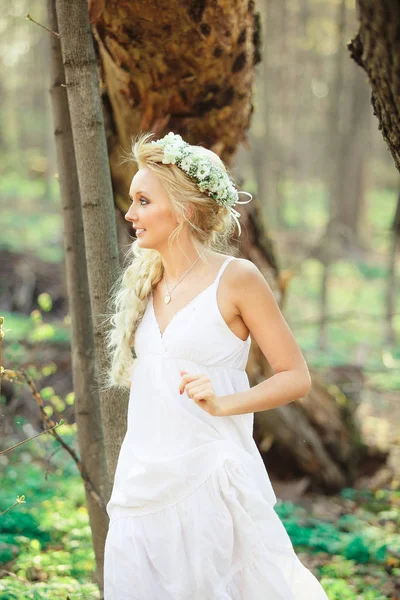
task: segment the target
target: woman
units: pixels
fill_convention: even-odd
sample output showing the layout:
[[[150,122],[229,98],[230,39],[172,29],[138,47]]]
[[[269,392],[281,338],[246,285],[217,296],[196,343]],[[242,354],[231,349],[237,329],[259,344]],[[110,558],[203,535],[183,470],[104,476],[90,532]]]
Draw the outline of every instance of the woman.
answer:
[[[107,341],[112,359],[108,384],[130,387],[127,432],[120,451],[112,495],[106,509],[111,521],[105,546],[105,600],[322,600],[328,598],[315,577],[299,561],[284,527],[273,508],[276,498],[253,436],[254,412],[274,408],[304,396],[310,390],[310,377],[304,358],[263,276],[250,261],[231,256],[230,238],[238,222],[238,193],[222,161],[212,151],[185,143],[180,136],[171,132],[159,141],[151,141],[151,133],[139,136],[133,146],[133,157],[139,167],[130,187],[131,204],[126,216],[138,236],[132,245],[133,258],[113,296],[115,311]],[[276,374],[250,389],[246,371],[251,333]]]

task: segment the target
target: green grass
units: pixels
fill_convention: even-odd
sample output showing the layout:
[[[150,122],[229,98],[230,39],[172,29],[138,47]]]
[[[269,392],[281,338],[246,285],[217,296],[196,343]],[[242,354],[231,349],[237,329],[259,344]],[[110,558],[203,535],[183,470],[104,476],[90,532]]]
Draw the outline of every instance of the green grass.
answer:
[[[0,509],[4,510],[13,504],[17,495],[25,495],[27,503],[18,505],[0,518],[0,565],[7,562],[8,568],[27,583],[8,576],[0,580],[0,600],[33,598],[41,599],[66,598],[67,593],[71,599],[86,598],[98,598],[97,586],[92,582],[95,563],[91,534],[85,502],[84,488],[74,463],[54,439],[48,434],[28,443],[6,455],[10,462],[7,466],[7,477],[3,478],[0,496]],[[66,425],[58,427],[57,432],[77,451],[75,425]]]

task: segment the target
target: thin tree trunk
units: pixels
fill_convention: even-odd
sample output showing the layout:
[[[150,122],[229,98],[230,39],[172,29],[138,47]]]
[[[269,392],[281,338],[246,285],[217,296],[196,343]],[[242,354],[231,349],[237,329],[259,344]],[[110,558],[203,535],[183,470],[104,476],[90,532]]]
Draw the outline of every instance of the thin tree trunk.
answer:
[[[259,195],[263,209],[265,223],[271,229],[276,228],[278,224],[279,204],[279,181],[278,169],[282,155],[281,144],[277,142],[280,138],[273,126],[271,115],[274,111],[274,101],[276,90],[280,90],[279,82],[280,76],[279,69],[273,66],[276,61],[277,47],[279,43],[279,19],[276,13],[279,8],[276,3],[271,0],[267,0],[260,8],[265,25],[263,38],[264,42],[262,52],[261,75],[258,87],[260,98],[259,104],[261,113],[262,124],[265,134],[260,138],[256,138],[257,143],[254,149],[259,174],[258,179]]]
[[[328,162],[328,175],[329,219],[323,241],[324,249],[320,257],[323,267],[323,273],[321,285],[321,314],[318,346],[322,350],[326,348],[327,339],[326,322],[327,308],[329,300],[329,276],[330,268],[337,256],[328,251],[336,247],[334,239],[338,232],[339,214],[338,197],[341,191],[340,185],[342,165],[341,155],[343,143],[339,127],[340,101],[343,84],[343,72],[344,52],[342,46],[344,38],[346,18],[346,0],[341,0],[338,9],[338,27],[337,52],[334,67],[331,96],[328,117],[326,154]]]
[[[366,161],[369,144],[369,138],[371,118],[370,94],[364,75],[358,68],[353,75],[351,95],[351,103],[346,130],[343,134],[343,141],[341,155],[341,175],[339,179],[338,194],[336,199],[337,213],[337,218],[341,226],[341,230],[345,232],[347,240],[361,241],[362,233],[362,217],[364,213],[366,168]]]
[[[109,294],[119,274],[118,248],[113,197],[98,78],[92,35],[89,22],[87,2],[83,0],[56,0],[57,14],[73,136],[81,200],[90,299],[95,345],[97,380],[109,367],[105,346],[105,330],[102,317],[109,311]],[[128,394],[111,389],[105,393],[100,390],[100,401],[106,459],[109,478],[113,480],[120,449],[126,430]]]
[[[328,302],[329,298],[328,293],[329,274],[331,265],[328,263],[322,262],[323,271],[321,281],[321,304],[320,321],[319,334],[318,345],[319,349],[325,351],[327,346],[327,318],[329,311],[328,306]]]
[[[72,342],[71,346],[73,385],[75,396],[74,412],[81,459],[85,470],[94,488],[104,500],[110,493],[104,450],[99,397],[95,387],[95,355],[93,329],[90,317],[90,302],[85,255],[85,246],[80,196],[71,125],[60,45],[59,39],[52,35],[51,40],[51,96],[62,207],[64,216],[64,243],[66,278],[71,326]],[[109,520],[105,510],[105,506],[101,507],[85,489],[87,505],[96,561],[98,587],[103,588],[104,546]],[[48,0],[48,18],[51,30],[58,32],[55,0]]]
[[[400,193],[398,196],[396,209],[392,227],[391,229],[392,233],[391,247],[388,259],[389,259],[386,300],[386,343],[393,346],[396,345],[396,336],[393,324],[393,316],[395,308],[396,288],[396,265],[397,251],[399,246],[400,234]]]
[[[326,153],[328,160],[328,174],[329,206],[330,220],[333,221],[339,220],[339,211],[338,198],[341,192],[341,188],[340,184],[342,173],[342,167],[343,137],[340,125],[340,106],[344,75],[344,61],[346,57],[345,53],[344,44],[346,24],[346,0],[341,0],[338,9],[338,19],[337,52],[335,60],[331,97],[328,118]]]

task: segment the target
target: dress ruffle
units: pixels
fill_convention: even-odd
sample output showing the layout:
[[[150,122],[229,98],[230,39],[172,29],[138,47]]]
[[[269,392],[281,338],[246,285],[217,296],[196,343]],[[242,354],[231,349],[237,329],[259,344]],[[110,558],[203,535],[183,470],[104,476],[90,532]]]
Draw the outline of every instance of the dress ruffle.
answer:
[[[111,519],[106,543],[105,566],[108,576],[105,582],[105,600],[328,600],[322,587],[315,577],[300,561],[295,553],[289,537],[277,514],[259,490],[243,465],[228,457],[221,465],[214,469],[206,481],[183,499],[161,510],[137,516],[126,514]]]

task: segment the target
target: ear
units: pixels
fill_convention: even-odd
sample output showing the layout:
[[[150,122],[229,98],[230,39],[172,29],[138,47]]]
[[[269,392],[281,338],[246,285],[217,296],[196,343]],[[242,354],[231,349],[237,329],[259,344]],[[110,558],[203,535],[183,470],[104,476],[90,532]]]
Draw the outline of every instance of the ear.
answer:
[[[185,217],[186,219],[190,219],[192,217],[193,213],[193,208],[190,206],[189,206],[185,208]]]
[[[177,218],[177,222],[178,224],[191,218],[193,211],[192,207],[188,206],[189,207],[185,207],[184,211],[184,215],[182,218],[181,216]]]

